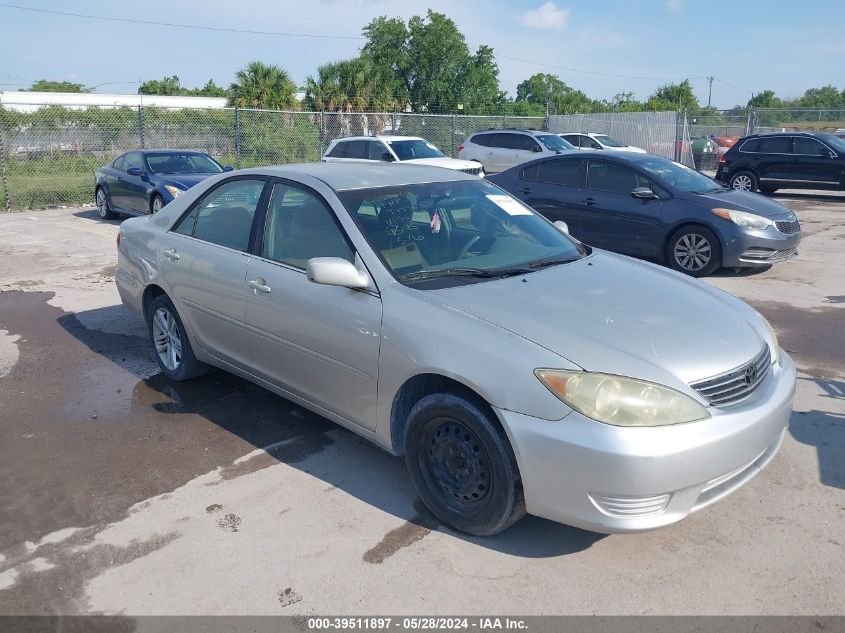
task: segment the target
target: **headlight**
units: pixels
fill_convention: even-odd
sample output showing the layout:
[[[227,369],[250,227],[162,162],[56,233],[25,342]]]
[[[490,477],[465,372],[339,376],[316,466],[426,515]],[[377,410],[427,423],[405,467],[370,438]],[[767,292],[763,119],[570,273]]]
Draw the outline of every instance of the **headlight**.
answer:
[[[536,369],[534,374],[558,398],[573,409],[597,421],[612,425],[630,427],[650,427],[676,424],[705,419],[711,417],[706,408],[690,397],[673,389],[653,383],[609,374],[551,369]]]
[[[757,311],[757,315],[764,325],[770,337],[773,344],[771,351],[773,361],[778,364],[780,363],[780,349],[776,333],[771,325],[764,316]]]
[[[167,185],[166,184],[165,188],[173,197],[175,199],[179,197],[185,191],[175,186]]]
[[[716,215],[732,222],[740,227],[756,229],[762,230],[774,224],[773,221],[765,217],[750,213],[741,211],[723,208],[715,208],[711,211]]]

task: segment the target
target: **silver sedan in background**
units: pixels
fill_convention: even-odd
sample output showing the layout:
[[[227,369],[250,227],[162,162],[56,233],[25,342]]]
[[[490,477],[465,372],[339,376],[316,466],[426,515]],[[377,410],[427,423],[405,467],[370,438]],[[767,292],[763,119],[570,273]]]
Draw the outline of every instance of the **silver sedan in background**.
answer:
[[[335,421],[405,459],[411,480],[426,506],[446,525],[478,536],[499,533],[528,513],[599,532],[631,532],[668,525],[721,498],[748,481],[775,456],[787,428],[795,387],[795,367],[763,317],[737,298],[664,268],[584,246],[493,184],[453,170],[397,164],[320,163],[251,169],[223,174],[195,186],[156,215],[126,220],[120,228],[117,285],[124,304],[146,322],[162,373],[176,381],[200,376],[210,365],[235,373]]]

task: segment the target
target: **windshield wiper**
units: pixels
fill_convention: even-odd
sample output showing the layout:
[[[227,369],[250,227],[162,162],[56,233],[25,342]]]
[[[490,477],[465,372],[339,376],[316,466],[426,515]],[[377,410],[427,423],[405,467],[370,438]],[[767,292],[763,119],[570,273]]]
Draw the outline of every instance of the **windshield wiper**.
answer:
[[[519,267],[519,268],[484,269],[476,268],[456,268],[429,270],[424,270],[405,274],[398,277],[399,281],[415,281],[445,277],[467,277],[490,278],[497,278],[533,272],[530,268]]]
[[[540,259],[529,262],[524,266],[534,270],[554,265],[570,263],[581,258],[579,257],[571,257],[567,258],[557,257],[549,257],[551,258]]]

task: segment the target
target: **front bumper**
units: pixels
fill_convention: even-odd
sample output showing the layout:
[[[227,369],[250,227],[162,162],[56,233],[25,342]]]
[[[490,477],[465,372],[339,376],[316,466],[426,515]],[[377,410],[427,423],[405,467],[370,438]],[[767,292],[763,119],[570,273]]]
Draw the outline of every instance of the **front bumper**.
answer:
[[[521,475],[527,511],[532,514],[596,532],[609,533],[643,531],[671,524],[731,493],[751,479],[771,461],[782,443],[791,413],[795,386],[795,367],[788,355],[782,352],[780,365],[773,366],[769,376],[751,399],[738,406],[725,409],[710,408],[711,418],[700,422],[652,428],[624,428],[598,423],[574,411],[560,421],[547,421],[504,410],[497,410],[514,449]]]
[[[722,265],[729,268],[733,267],[737,268],[763,266],[794,258],[798,253],[798,248],[802,236],[800,232],[791,235],[780,233],[774,226],[763,230],[739,229],[731,231],[726,237],[723,250]]]

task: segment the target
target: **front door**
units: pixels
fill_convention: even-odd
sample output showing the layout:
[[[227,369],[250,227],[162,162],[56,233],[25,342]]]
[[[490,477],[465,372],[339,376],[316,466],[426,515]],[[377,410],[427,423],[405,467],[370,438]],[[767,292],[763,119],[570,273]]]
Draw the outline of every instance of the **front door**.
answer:
[[[631,192],[638,187],[656,188],[654,184],[646,177],[624,164],[602,160],[590,160],[587,169],[587,187],[581,193],[579,201],[578,239],[588,244],[627,254],[655,257],[660,256],[661,244],[661,225],[662,199],[643,200],[632,197]]]
[[[206,352],[227,363],[248,371],[250,366],[249,338],[245,324],[245,284],[250,256],[248,252],[252,223],[265,183],[264,179],[234,179],[217,186],[196,203],[190,212],[161,240],[159,258],[164,276],[172,291],[177,310],[196,341]]]
[[[795,136],[793,140],[793,179],[808,182],[814,182],[826,184],[839,184],[842,180],[842,168],[838,160],[834,159],[830,148],[813,138]]]
[[[126,173],[122,174],[122,194],[123,204],[121,205],[124,209],[140,213],[150,213],[150,200],[148,195],[149,185],[147,179],[148,175],[148,171],[142,156],[139,152],[132,152],[127,155],[124,163],[127,170],[134,167],[141,170],[142,175],[133,175]]]
[[[318,194],[303,186],[277,181],[272,191],[257,256],[249,261],[246,277],[246,318],[249,325],[253,372],[269,382],[368,429],[375,429],[382,305],[380,297],[373,292],[317,284],[309,281],[305,273],[306,261],[314,257],[338,257],[354,262],[355,254],[332,210]]]

